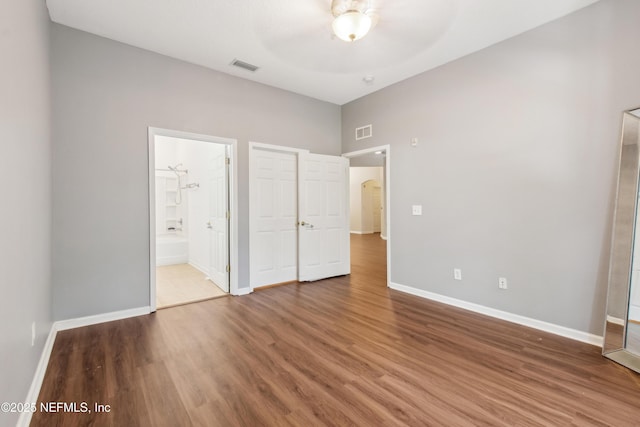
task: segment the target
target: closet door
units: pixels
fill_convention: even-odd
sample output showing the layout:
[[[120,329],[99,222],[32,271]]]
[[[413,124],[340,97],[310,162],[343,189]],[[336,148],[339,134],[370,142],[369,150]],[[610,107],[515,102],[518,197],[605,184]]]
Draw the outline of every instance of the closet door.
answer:
[[[348,173],[349,162],[347,158],[307,153],[300,153],[298,158],[299,222],[299,272],[298,281],[312,281],[350,273],[350,263]]]
[[[297,280],[297,255],[298,251],[297,228],[297,154],[293,152],[281,152],[253,148],[251,154],[251,165],[250,226],[251,230],[250,241],[250,282],[252,288],[293,281]]]

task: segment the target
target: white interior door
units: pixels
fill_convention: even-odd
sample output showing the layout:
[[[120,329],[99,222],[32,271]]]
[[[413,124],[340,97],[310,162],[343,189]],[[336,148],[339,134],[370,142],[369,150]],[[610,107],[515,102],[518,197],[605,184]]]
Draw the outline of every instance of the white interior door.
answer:
[[[372,189],[372,205],[373,227],[373,232],[377,233],[381,232],[381,213],[382,209],[381,196],[381,187],[375,185]]]
[[[293,152],[280,152],[258,149],[252,149],[251,206],[250,217],[251,225],[250,250],[251,268],[250,272],[252,288],[298,280],[297,265],[298,248],[297,225],[297,155]]]
[[[298,153],[298,212],[299,216],[298,231],[299,242],[298,267],[300,281],[312,281],[350,273],[349,211],[348,198],[348,172],[349,162],[347,158],[307,153]]]
[[[209,157],[209,219],[207,225],[209,231],[210,257],[210,271],[209,276],[212,281],[225,292],[229,292],[229,274],[228,270],[229,260],[228,247],[229,239],[228,190],[226,146],[212,146]]]

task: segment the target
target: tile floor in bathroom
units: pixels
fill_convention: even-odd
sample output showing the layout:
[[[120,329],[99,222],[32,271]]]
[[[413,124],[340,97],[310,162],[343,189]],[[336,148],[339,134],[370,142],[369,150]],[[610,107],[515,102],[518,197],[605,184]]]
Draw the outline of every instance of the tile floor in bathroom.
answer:
[[[161,266],[156,268],[156,301],[158,309],[216,298],[228,295],[215,284],[212,281],[208,280],[206,275],[189,264],[180,264],[176,265]]]

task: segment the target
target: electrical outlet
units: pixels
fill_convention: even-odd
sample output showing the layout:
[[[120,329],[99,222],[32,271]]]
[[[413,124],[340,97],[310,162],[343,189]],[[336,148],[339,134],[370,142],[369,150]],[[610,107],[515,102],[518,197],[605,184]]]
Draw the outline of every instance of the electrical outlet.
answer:
[[[423,215],[422,214],[422,205],[412,205],[412,215],[417,216]]]
[[[456,280],[462,280],[462,274],[461,269],[457,268],[454,268],[453,272],[455,281]]]
[[[498,284],[499,288],[504,290],[508,289],[508,286],[507,279],[503,277],[500,277],[498,280]]]
[[[34,321],[31,326],[31,346],[33,346],[35,345],[36,333],[36,322]]]

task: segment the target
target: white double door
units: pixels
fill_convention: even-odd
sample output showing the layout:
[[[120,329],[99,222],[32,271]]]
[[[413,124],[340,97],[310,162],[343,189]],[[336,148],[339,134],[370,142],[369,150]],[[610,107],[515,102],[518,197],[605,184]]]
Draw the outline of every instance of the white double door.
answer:
[[[348,160],[341,157],[321,155],[304,152],[281,152],[253,148],[252,153],[250,265],[251,283],[252,288],[292,281],[312,281],[350,273],[348,191]]]

